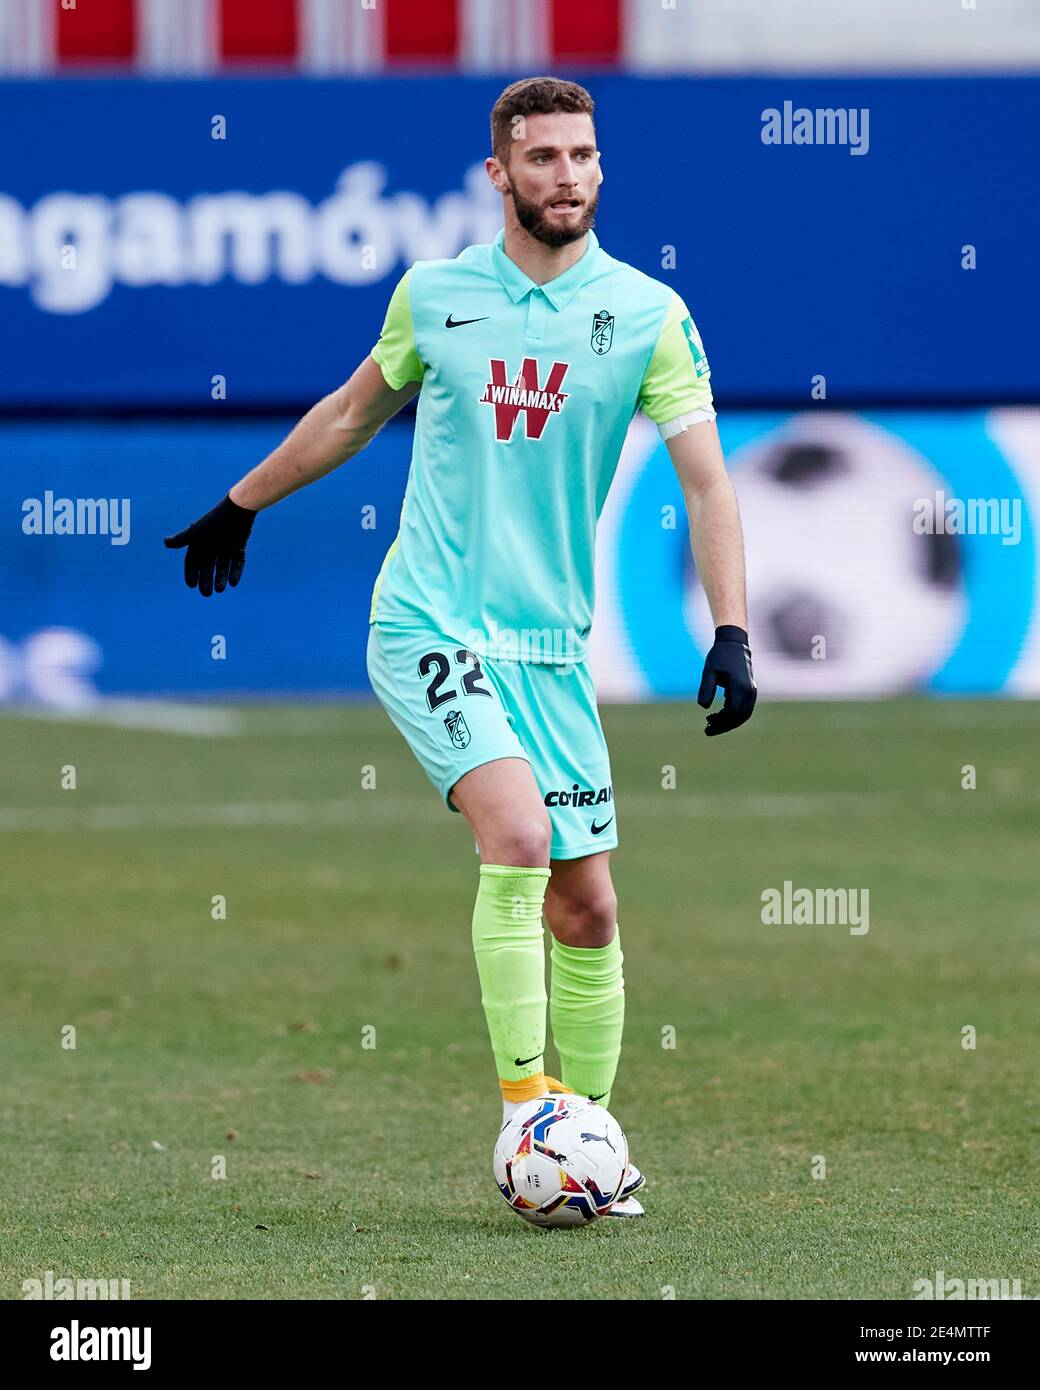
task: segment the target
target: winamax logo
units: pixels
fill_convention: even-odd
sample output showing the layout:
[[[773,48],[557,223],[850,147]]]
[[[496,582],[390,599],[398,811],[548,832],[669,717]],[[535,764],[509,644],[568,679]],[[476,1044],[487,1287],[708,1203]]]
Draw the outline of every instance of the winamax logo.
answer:
[[[496,440],[507,443],[511,438],[516,421],[522,411],[525,416],[526,438],[540,440],[549,416],[561,411],[568,394],[560,390],[570,364],[554,361],[549,371],[544,388],[539,383],[537,359],[524,358],[515,380],[508,383],[506,362],[501,359],[489,359],[489,380],[478,402],[494,406]]]
[[[118,285],[130,288],[212,286],[226,277],[251,287],[272,279],[299,286],[321,274],[336,284],[363,285],[383,280],[398,263],[455,256],[466,245],[493,241],[501,225],[501,205],[480,163],[465,171],[462,190],[449,191],[432,201],[413,191],[385,194],[389,174],[382,164],[364,160],[344,168],[331,195],[315,205],[298,192],[281,189],[256,194],[233,190],[200,194],[183,202],[159,190],[139,190],[115,196],[56,190],[29,206],[0,191],[0,288],[26,289],[33,303],[47,314],[78,314],[98,308]]]

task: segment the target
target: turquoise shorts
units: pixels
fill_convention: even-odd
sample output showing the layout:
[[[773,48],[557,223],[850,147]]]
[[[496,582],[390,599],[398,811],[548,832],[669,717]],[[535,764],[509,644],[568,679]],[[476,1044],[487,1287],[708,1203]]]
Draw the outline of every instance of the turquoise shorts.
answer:
[[[373,690],[451,811],[459,810],[450,800],[451,789],[464,774],[485,763],[499,758],[522,758],[530,763],[550,819],[552,830],[551,859],[574,859],[617,847],[618,839],[609,759],[587,661],[562,669],[553,665],[477,657],[459,641],[427,628],[410,628],[371,623],[366,663]]]

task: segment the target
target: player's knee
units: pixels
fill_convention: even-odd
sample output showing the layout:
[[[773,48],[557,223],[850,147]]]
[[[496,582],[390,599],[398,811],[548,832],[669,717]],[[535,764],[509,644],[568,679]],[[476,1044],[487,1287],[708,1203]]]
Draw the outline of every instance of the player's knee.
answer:
[[[605,944],[613,937],[616,926],[617,914],[617,897],[611,888],[603,888],[586,897],[583,906],[582,918],[584,929],[588,934],[596,937],[601,944]]]
[[[551,828],[547,817],[542,821],[536,818],[520,820],[512,824],[497,837],[494,862],[519,867],[548,867],[551,841]]]
[[[612,888],[605,887],[587,891],[554,905],[563,910],[553,913],[556,920],[552,922],[554,929],[559,925],[559,936],[573,946],[596,947],[608,944],[615,934],[617,919],[617,898]]]

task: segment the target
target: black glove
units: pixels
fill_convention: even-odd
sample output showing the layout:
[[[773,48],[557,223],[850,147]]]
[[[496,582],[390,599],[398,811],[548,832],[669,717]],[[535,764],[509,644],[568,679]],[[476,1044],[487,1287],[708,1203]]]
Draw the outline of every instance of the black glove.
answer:
[[[711,737],[741,726],[751,717],[757,698],[757,688],[753,676],[747,631],[737,626],[724,625],[716,628],[714,643],[706,658],[697,702],[704,708],[710,708],[714,700],[717,685],[725,691],[725,700],[722,708],[707,717],[705,733]]]
[[[198,587],[200,594],[207,597],[215,590],[222,593],[227,585],[236,586],[241,578],[245,562],[245,548],[257,512],[240,507],[226,495],[217,506],[179,533],[165,538],[164,543],[167,548],[187,547],[184,568],[185,583],[191,588]]]

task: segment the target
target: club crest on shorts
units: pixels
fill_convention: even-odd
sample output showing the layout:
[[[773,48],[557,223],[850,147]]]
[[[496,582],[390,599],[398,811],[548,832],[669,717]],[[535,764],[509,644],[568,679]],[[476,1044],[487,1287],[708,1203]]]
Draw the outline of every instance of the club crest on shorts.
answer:
[[[443,721],[455,748],[464,749],[468,746],[471,740],[471,736],[463,714],[457,710],[450,710]]]
[[[591,337],[591,345],[596,354],[603,355],[608,352],[612,344],[612,340],[614,324],[614,316],[605,310],[598,312],[594,315]]]

